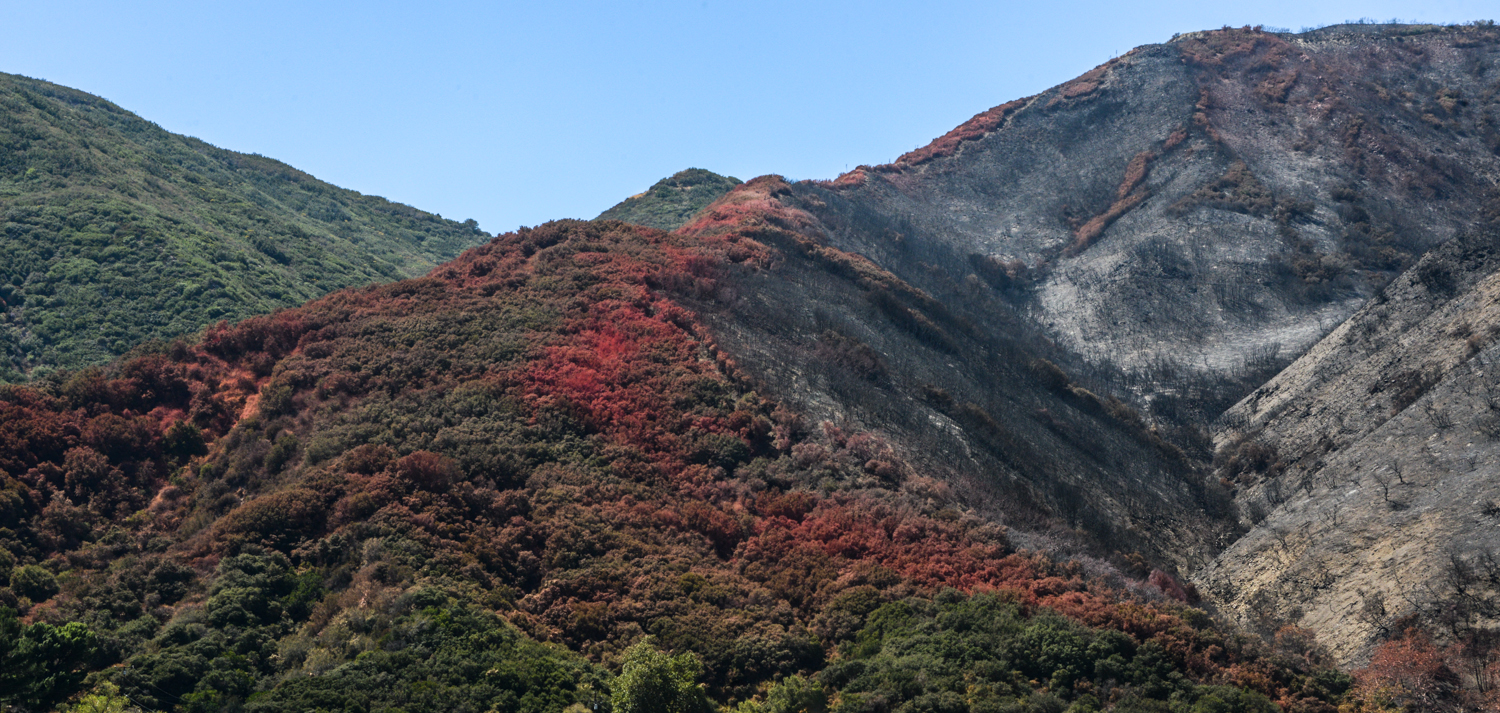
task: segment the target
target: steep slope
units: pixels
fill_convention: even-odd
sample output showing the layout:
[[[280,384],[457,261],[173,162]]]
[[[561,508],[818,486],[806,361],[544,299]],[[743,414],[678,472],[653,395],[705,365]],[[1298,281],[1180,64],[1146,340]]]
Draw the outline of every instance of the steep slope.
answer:
[[[500,237],[419,279],[333,294],[303,307],[216,328],[118,365],[0,391],[0,566],[28,629],[0,610],[0,636],[75,642],[65,676],[25,682],[27,701],[60,701],[91,671],[148,705],[179,710],[306,710],[359,695],[362,706],[539,710],[599,703],[612,689],[625,647],[649,634],[664,648],[696,654],[714,700],[755,710],[1273,710],[1384,710],[1409,684],[1491,684],[1481,640],[1495,618],[1487,478],[1490,430],[1495,285],[1496,29],[1356,25],[1293,36],[1227,28],[1137,50],[1057,89],[991,110],[898,162],[815,183],[764,177],[734,188],[672,234],[607,220],[557,223]],[[1448,627],[1467,660],[1462,679],[1418,633],[1389,641],[1408,668],[1368,675],[1349,698],[1349,678],[1323,668],[1322,637],[1348,662],[1412,622],[1411,611]],[[1199,571],[1211,599],[1276,643],[1270,648],[1211,621],[1170,571]],[[1199,428],[1253,390],[1224,416],[1215,443]],[[1300,362],[1257,391],[1281,365],[1317,344]],[[1447,564],[1423,551],[1454,542]],[[9,672],[38,664],[0,658]]]
[[[1493,647],[1486,632],[1498,623],[1495,553],[1500,546],[1493,523],[1500,497],[1500,376],[1496,338],[1500,333],[1500,232],[1492,221],[1436,249],[1298,361],[1225,414],[1219,434],[1221,473],[1243,485],[1237,496],[1252,530],[1198,577],[1205,590],[1246,623],[1287,621],[1312,629],[1344,661],[1359,661],[1411,616],[1466,643],[1468,653],[1481,661]]]
[[[679,232],[683,235],[727,241],[727,256],[739,255],[751,244],[771,252],[751,270],[736,262],[730,289],[713,294],[700,305],[720,345],[772,395],[819,419],[882,432],[897,449],[990,519],[1021,529],[1017,537],[1049,536],[1026,544],[1050,551],[1077,547],[1082,533],[1086,552],[1114,558],[1123,568],[1142,561],[1182,568],[1198,567],[1235,536],[1227,494],[1180,450],[1164,442],[1129,406],[1090,391],[1046,359],[1056,354],[1007,303],[980,289],[939,301],[861,256],[830,247],[810,213],[784,206],[796,188],[774,176],[745,184]]]
[[[1492,379],[1484,365],[1494,320],[1490,289],[1500,154],[1500,29],[1479,24],[1461,27],[1355,25],[1289,36],[1246,28],[1194,33],[1136,50],[1058,88],[994,108],[892,165],[860,168],[831,182],[758,179],[729,193],[678,232],[693,236],[740,233],[784,251],[764,271],[797,275],[783,294],[764,279],[706,314],[727,350],[774,395],[810,412],[879,430],[990,516],[1009,523],[1003,501],[1030,498],[1025,507],[1188,569],[1213,564],[1197,579],[1242,622],[1268,634],[1295,623],[1324,636],[1344,662],[1360,662],[1411,613],[1477,642],[1497,619],[1489,479]],[[1262,390],[1255,389],[1316,343],[1317,349]],[[964,421],[954,405],[971,404],[987,417]],[[987,431],[997,446],[998,462],[982,458]],[[1122,449],[1116,434],[1132,434],[1143,449]],[[1219,483],[1239,490],[1237,505],[1226,504]],[[1203,428],[1224,414],[1214,444]],[[1466,684],[1485,690],[1487,679],[1465,673]],[[1217,444],[1221,469],[1205,472]]]
[[[860,254],[945,303],[973,289],[991,289],[1070,355],[1063,365],[1130,393],[1162,421],[1200,424],[1211,419],[1321,337],[1420,255],[1479,218],[1499,166],[1494,64],[1500,51],[1500,30],[1490,27],[1343,26],[1293,36],[1231,29],[1182,36],[1167,44],[1139,48],[1060,87],[994,108],[891,165],[860,168],[831,182],[800,181],[781,202],[816,218],[813,228],[831,247]]]
[[[739,179],[719,175],[703,169],[689,168],[659,181],[645,192],[628,198],[600,214],[597,219],[618,220],[670,231],[687,224],[696,213],[741,183]]]
[[[757,180],[733,190],[678,231],[688,236],[744,235],[781,250],[768,269],[796,276],[759,282],[745,295],[729,296],[712,323],[725,346],[777,396],[828,419],[845,419],[892,435],[902,452],[938,467],[975,503],[1011,501],[1023,512],[1045,511],[1116,546],[1169,557],[1177,567],[1199,567],[1238,535],[1227,496],[1205,469],[1213,450],[1202,427],[1336,325],[1414,258],[1487,213],[1491,173],[1499,169],[1489,61],[1500,48],[1500,32],[1491,27],[1352,27],[1283,36],[1246,29],[1199,33],[1134,51],[1060,87],[992,109],[892,165],[860,168],[832,182]]]
[[[1188,596],[1159,571],[1146,584],[1095,560],[1060,561],[1016,549],[1005,530],[976,516],[875,433],[818,421],[757,393],[687,305],[746,289],[739,280],[777,259],[774,248],[737,233],[691,239],[612,221],[554,223],[498,238],[423,278],[333,294],[306,306],[210,331],[202,339],[49,385],[0,388],[0,543],[10,584],[0,596],[26,613],[27,636],[98,640],[56,677],[26,682],[20,693],[49,703],[69,694],[84,671],[114,682],[138,705],[185,711],[243,709],[558,710],[575,701],[592,710],[628,685],[596,669],[618,667],[622,649],[649,632],[662,647],[700,656],[709,690],[719,702],[850,710],[1090,710],[1117,703],[1121,710],[1271,710],[1268,698],[1298,710],[1331,712],[1349,679],[1312,663],[1317,651],[1294,644],[1272,652],[1169,597]],[[516,630],[569,650],[527,643]]]
[[[103,363],[145,340],[187,335],[223,318],[234,320],[300,303],[339,288],[418,275],[488,237],[471,222],[461,224],[381,199],[334,187],[275,160],[218,149],[195,139],[174,135],[98,97],[37,80],[0,74],[0,337],[0,381],[17,380],[53,369]]]

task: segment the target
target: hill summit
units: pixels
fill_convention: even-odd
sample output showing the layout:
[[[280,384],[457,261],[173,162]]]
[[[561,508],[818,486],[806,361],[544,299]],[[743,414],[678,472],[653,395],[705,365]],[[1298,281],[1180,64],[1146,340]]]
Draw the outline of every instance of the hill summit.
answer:
[[[1308,629],[1342,664],[1359,665],[1411,648],[1408,628],[1467,653],[1447,663],[1451,670],[1480,670],[1495,648],[1500,576],[1495,551],[1497,402],[1496,227],[1500,222],[1500,31],[1490,22],[1459,26],[1354,24],[1295,34],[1240,27],[1193,33],[1131,51],[1061,86],[995,107],[888,165],[862,166],[832,181],[751,180],[711,206],[678,232],[699,237],[737,229],[795,256],[745,278],[761,284],[705,311],[722,345],[774,396],[810,413],[880,431],[902,452],[925,454],[974,503],[987,494],[1002,521],[1025,530],[1002,505],[1019,501],[1102,541],[1161,556],[1195,577],[1209,601],[1269,638],[1288,626]],[[1071,419],[1088,412],[1104,415],[1181,453],[1180,468],[1106,443],[1103,430]],[[852,338],[880,357],[877,377],[859,384],[822,344]],[[794,296],[771,288],[778,272],[797,285],[815,284],[796,272],[809,262],[827,266],[860,300],[823,288]],[[1092,459],[1051,467],[1070,439]],[[1027,364],[1056,399],[1029,389],[1016,365]],[[1452,674],[1474,690],[1492,687],[1492,674]],[[991,419],[965,418],[954,402],[976,404]],[[893,301],[885,286],[900,282],[905,298]]]
[[[273,159],[219,149],[194,138],[173,134],[98,97],[34,79],[0,73],[0,339],[0,381],[21,380],[57,369],[102,364],[144,341],[189,335],[219,320],[236,320],[297,304],[341,288],[419,275],[489,237],[473,222],[460,223],[379,198],[332,186]]]
[[[597,219],[612,219],[667,230],[674,230],[688,223],[697,212],[743,182],[736,178],[723,176],[704,169],[689,168],[659,181],[645,192],[630,197],[600,214]]]

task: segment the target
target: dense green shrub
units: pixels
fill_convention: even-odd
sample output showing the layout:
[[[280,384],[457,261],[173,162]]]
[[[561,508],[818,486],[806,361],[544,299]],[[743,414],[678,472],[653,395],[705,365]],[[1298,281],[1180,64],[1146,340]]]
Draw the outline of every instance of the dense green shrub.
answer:
[[[688,653],[670,656],[655,648],[648,639],[644,639],[625,651],[620,677],[614,682],[611,702],[614,713],[709,713],[714,710],[703,689],[696,681],[703,668],[695,655]]]
[[[76,691],[89,667],[93,665],[98,652],[98,643],[94,633],[81,623],[71,622],[58,627],[47,623],[21,624],[14,609],[0,606],[0,704],[8,704],[18,707],[21,711],[46,710]]]
[[[737,178],[721,176],[703,169],[689,168],[659,181],[644,193],[632,196],[600,214],[597,219],[622,221],[670,231],[687,224],[695,214],[742,182]]]
[[[47,600],[59,591],[56,580],[52,573],[37,565],[27,565],[15,569],[11,572],[9,585],[11,589],[21,596],[27,597],[35,601]]]

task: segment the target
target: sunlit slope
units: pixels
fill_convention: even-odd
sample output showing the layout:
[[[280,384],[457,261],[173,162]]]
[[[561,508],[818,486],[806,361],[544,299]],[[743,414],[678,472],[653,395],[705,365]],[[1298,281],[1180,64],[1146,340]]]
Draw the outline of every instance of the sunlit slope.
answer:
[[[1163,44],[1140,47],[1058,87],[996,107],[889,165],[861,167],[831,182],[798,181],[783,202],[810,215],[829,246],[864,256],[946,303],[982,291],[1004,300],[1071,356],[1061,366],[1095,376],[1164,425],[1201,427],[1299,355],[1422,255],[1484,217],[1500,165],[1500,111],[1493,68],[1500,59],[1500,28],[1353,24],[1295,35],[1236,29],[1190,33]]]
[[[173,134],[100,98],[60,86],[13,75],[0,76],[0,380],[18,380],[38,371],[103,363],[144,340],[190,334],[220,319],[234,320],[300,303],[335,289],[417,275],[487,237],[472,223],[459,223],[378,198],[335,187],[269,158],[218,149],[196,139]]]

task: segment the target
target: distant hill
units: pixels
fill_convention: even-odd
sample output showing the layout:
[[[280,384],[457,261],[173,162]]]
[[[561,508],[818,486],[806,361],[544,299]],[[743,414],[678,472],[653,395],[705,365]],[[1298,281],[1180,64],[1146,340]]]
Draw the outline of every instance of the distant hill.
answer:
[[[418,275],[488,237],[471,221],[462,224],[379,198],[332,186],[273,159],[219,149],[196,139],[173,134],[98,97],[39,80],[0,73],[0,273],[0,381],[15,381],[60,367],[74,368],[105,362],[145,340],[187,335],[219,320],[236,320],[303,302],[339,288]]]
[[[632,196],[600,214],[597,219],[612,219],[671,231],[687,224],[696,213],[741,183],[740,179],[723,176],[700,168],[689,168],[659,181],[644,193]]]

